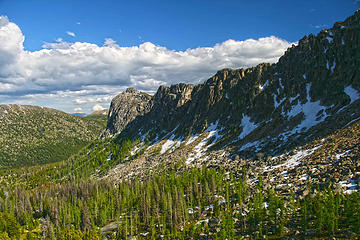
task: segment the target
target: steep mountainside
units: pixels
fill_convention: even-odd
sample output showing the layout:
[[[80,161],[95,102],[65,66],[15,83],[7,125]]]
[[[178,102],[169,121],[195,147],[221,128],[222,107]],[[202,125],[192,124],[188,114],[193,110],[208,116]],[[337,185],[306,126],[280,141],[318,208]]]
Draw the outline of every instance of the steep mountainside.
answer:
[[[261,64],[253,68],[236,70],[224,69],[202,84],[198,85],[177,84],[169,87],[161,86],[151,100],[142,105],[145,110],[134,119],[135,114],[130,115],[133,121],[126,123],[126,127],[117,131],[119,135],[117,139],[143,139],[142,143],[135,145],[133,153],[146,150],[135,162],[128,165],[119,165],[110,175],[121,177],[130,173],[134,176],[140,174],[151,164],[157,165],[165,158],[174,162],[183,161],[188,165],[195,164],[209,164],[210,155],[225,156],[223,162],[234,161],[236,157],[249,161],[256,159],[277,159],[279,155],[283,156],[280,161],[285,162],[293,157],[292,152],[310,146],[315,140],[325,138],[352,122],[360,118],[360,72],[360,12],[358,11],[343,22],[338,22],[330,29],[321,31],[317,36],[309,35],[300,40],[298,45],[289,48],[276,64]],[[109,118],[108,126],[119,124],[124,125],[113,118]],[[119,119],[127,118],[126,112],[118,112]],[[112,106],[110,112],[118,113],[116,108]]]
[[[10,167],[32,165],[40,163],[46,163],[64,160],[84,146],[92,140],[97,138],[105,126],[103,121],[80,118],[57,110],[33,106],[13,105],[0,105],[0,168],[6,168]]]

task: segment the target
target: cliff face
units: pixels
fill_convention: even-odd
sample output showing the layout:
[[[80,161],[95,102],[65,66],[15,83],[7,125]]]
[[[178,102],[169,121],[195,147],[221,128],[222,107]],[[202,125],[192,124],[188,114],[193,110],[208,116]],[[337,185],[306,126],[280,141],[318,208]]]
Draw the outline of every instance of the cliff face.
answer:
[[[126,127],[128,123],[135,119],[136,116],[141,115],[149,111],[149,103],[151,96],[145,93],[139,91],[133,88],[128,88],[125,92],[121,93],[114,98],[111,103],[108,115],[108,118],[106,130],[102,133],[101,138],[110,137],[122,131]]]

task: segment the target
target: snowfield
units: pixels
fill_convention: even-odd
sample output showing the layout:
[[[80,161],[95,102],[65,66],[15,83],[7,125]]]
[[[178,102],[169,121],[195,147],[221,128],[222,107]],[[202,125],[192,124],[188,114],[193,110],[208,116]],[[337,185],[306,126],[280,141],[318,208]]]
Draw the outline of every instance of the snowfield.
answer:
[[[215,124],[212,123],[204,132],[209,134],[199,143],[194,147],[193,151],[189,156],[185,163],[187,164],[191,164],[195,159],[201,158],[205,154],[208,149],[209,148],[213,145],[223,136],[220,132],[223,129],[217,129],[218,125],[218,121],[217,120]],[[214,137],[215,138],[212,142],[211,144],[208,144],[209,139],[213,138]]]
[[[281,167],[284,167],[288,169],[292,169],[301,164],[301,159],[315,152],[320,146],[317,146],[311,149],[299,151],[288,159],[285,163],[272,166],[266,166],[264,172],[271,171]]]

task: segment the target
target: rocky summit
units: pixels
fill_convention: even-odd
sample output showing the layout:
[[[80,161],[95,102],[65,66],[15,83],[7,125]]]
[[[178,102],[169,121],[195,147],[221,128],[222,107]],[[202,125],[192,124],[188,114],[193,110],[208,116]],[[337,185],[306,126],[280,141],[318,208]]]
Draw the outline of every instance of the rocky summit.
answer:
[[[296,172],[296,168],[302,161],[306,162],[313,161],[314,157],[324,145],[321,141],[325,142],[360,119],[360,72],[359,52],[360,46],[360,11],[342,22],[336,22],[332,28],[323,30],[316,36],[312,35],[306,36],[286,51],[276,64],[261,64],[255,67],[246,69],[223,69],[200,85],[178,84],[169,87],[161,86],[153,97],[149,96],[132,89],[118,95],[111,104],[105,137],[117,134],[118,138],[142,139],[134,148],[132,154],[141,153],[128,164],[121,164],[109,172],[109,177],[116,178],[140,176],[144,174],[145,170],[150,168],[156,171],[156,167],[161,163],[183,162],[186,166],[211,165],[239,167],[245,165],[254,169],[254,179],[261,171],[264,176],[271,176],[270,180],[276,180],[270,172],[276,169],[285,169]],[[356,165],[349,165],[350,173],[335,179],[339,182],[360,171]],[[310,175],[313,171],[301,169],[297,175]],[[284,184],[289,177],[284,176],[278,183]],[[357,131],[357,124],[350,129]],[[348,148],[352,148],[359,143],[354,143]],[[344,152],[350,149],[342,148]],[[357,156],[357,151],[352,153]]]
[[[117,133],[122,131],[127,125],[130,122],[135,119],[136,116],[146,114],[149,110],[149,103],[151,96],[145,93],[139,91],[133,88],[129,88],[124,92],[119,94],[112,100],[108,114],[108,120],[106,130],[102,133],[101,137],[108,137],[112,136]]]

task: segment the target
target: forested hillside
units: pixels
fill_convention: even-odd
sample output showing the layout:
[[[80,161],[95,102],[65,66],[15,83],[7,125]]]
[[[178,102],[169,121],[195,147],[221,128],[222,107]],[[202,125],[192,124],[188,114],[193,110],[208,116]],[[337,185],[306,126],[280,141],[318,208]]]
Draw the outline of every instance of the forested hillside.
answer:
[[[235,175],[231,172],[206,168],[187,170],[177,175],[178,166],[174,165],[166,171],[155,175],[144,181],[137,180],[114,183],[105,180],[67,181],[60,184],[49,184],[29,190],[21,186],[11,187],[1,187],[0,192],[0,227],[0,239],[59,239],[128,239],[134,237],[141,239],[239,239],[243,236],[247,239],[280,239],[284,237],[294,239],[333,237],[344,239],[355,239],[360,232],[360,193],[354,193],[349,195],[327,188],[309,185],[303,196],[297,196],[293,193],[286,195],[279,195],[273,187],[266,187],[260,177],[252,187],[247,176],[247,170]]]
[[[0,167],[4,168],[24,166],[60,161],[64,160],[78,151],[88,143],[98,137],[105,126],[105,121],[88,118],[81,118],[53,109],[32,106],[12,105],[0,105]]]

